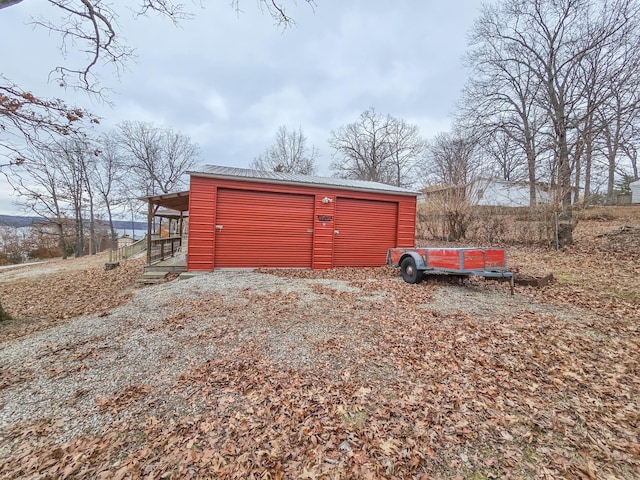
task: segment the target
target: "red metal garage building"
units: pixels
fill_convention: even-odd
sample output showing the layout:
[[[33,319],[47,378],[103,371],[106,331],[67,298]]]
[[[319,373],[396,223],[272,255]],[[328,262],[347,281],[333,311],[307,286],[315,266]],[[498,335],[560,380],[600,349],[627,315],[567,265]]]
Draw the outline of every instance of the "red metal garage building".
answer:
[[[211,271],[216,268],[281,267],[322,269],[340,266],[380,266],[385,264],[387,249],[393,247],[414,247],[416,192],[379,183],[316,177],[208,165],[197,171],[190,171],[189,212],[189,239],[187,265],[188,271]]]

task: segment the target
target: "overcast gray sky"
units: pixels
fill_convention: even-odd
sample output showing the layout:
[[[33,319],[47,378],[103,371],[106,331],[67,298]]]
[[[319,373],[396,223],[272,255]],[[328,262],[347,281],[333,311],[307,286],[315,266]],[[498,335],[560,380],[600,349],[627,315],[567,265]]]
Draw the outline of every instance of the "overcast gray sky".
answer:
[[[123,120],[147,121],[182,132],[201,146],[200,163],[245,167],[273,141],[277,126],[300,127],[320,152],[319,175],[330,175],[331,152],[326,144],[331,131],[356,120],[361,112],[372,106],[381,114],[389,114],[416,124],[426,139],[450,127],[451,115],[467,75],[460,59],[466,48],[467,32],[480,11],[481,0],[364,0],[340,1],[318,0],[314,10],[301,0],[291,11],[297,26],[283,31],[258,8],[256,0],[240,0],[244,13],[237,15],[228,0],[204,1],[204,9],[188,2],[197,16],[175,28],[171,22],[158,17],[135,19],[123,9],[119,23],[128,44],[136,49],[137,58],[118,79],[111,70],[103,70],[102,86],[110,88],[113,107],[105,106],[81,92],[65,91],[47,81],[50,70],[65,62],[58,48],[59,37],[28,25],[31,16],[45,14],[55,21],[59,13],[42,0],[25,0],[20,4],[0,11],[0,43],[3,47],[1,73],[25,89],[43,97],[59,97],[72,104],[87,108],[102,118],[99,129],[108,130]],[[18,214],[5,179],[0,180],[0,214]]]

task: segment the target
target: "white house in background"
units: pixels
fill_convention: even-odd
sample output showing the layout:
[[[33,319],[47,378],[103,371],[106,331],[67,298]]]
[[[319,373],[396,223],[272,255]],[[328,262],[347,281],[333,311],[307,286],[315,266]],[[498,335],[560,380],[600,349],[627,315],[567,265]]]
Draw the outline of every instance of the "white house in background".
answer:
[[[528,182],[522,182],[505,180],[493,178],[487,179],[479,179],[473,182],[467,191],[470,198],[474,199],[477,205],[486,206],[527,207],[530,205],[530,187]],[[536,200],[537,204],[550,204],[551,198],[547,189],[539,185],[536,185]]]
[[[528,207],[530,202],[529,183],[504,180],[495,178],[481,178],[473,181],[465,187],[446,186],[438,185],[425,188],[418,197],[418,203],[426,202],[429,198],[444,200],[454,198],[462,198],[462,188],[464,188],[464,197],[472,204],[484,206]],[[536,204],[545,204],[550,203],[551,199],[549,192],[544,186],[536,185]]]
[[[640,180],[636,180],[636,181],[630,183],[629,185],[631,192],[631,203],[638,204],[640,204]]]

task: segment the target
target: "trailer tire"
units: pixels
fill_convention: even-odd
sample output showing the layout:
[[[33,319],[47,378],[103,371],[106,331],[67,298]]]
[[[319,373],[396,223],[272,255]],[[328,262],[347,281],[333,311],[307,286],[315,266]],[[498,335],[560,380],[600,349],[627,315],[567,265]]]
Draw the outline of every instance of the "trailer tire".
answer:
[[[402,276],[405,282],[412,284],[419,284],[423,280],[424,272],[418,269],[415,260],[410,256],[405,257],[400,264]]]

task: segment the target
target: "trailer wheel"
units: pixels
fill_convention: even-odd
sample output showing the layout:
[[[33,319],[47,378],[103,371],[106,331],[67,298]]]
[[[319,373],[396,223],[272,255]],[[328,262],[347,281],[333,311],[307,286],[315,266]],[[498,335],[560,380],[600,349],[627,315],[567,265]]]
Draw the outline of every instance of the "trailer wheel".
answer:
[[[419,284],[423,280],[424,272],[418,269],[415,261],[412,257],[408,256],[402,260],[400,267],[402,276],[405,282],[412,284]]]

